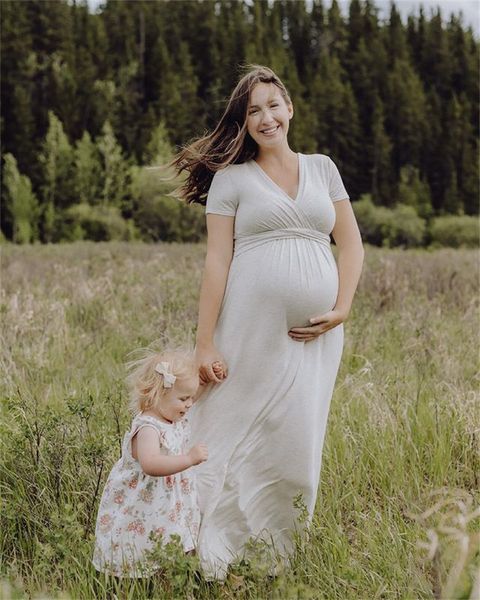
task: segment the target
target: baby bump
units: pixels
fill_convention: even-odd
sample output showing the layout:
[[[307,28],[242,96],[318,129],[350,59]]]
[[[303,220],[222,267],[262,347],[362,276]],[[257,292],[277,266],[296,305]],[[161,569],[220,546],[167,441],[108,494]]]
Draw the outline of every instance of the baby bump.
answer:
[[[286,322],[287,328],[309,325],[309,319],[332,309],[336,301],[338,290],[338,275],[337,268],[333,255],[329,246],[309,240],[287,239],[266,244],[247,253],[244,258],[248,257],[248,261],[243,260],[245,271],[242,278],[246,282],[250,281],[249,290],[258,307],[258,313],[271,312]],[[249,275],[248,270],[252,271]]]

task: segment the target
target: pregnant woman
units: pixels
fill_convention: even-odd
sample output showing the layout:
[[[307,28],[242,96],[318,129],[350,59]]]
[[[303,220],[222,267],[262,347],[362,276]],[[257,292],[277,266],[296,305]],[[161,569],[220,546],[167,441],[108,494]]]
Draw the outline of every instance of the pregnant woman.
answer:
[[[293,152],[286,139],[294,108],[285,86],[269,68],[252,65],[236,86],[214,132],[188,145],[172,162],[179,171],[186,170],[189,176],[178,194],[190,202],[206,202],[208,238],[206,262],[201,290],[196,350],[201,379],[208,387],[202,399],[192,408],[193,444],[201,438],[209,447],[209,460],[196,469],[202,518],[198,550],[204,571],[208,577],[223,578],[230,562],[244,555],[246,543],[251,539],[269,541],[280,555],[287,558],[292,549],[292,533],[298,525],[298,513],[293,500],[300,492],[311,516],[315,506],[327,416],[343,348],[343,322],[348,316],[363,264],[363,246],[349,198],[334,162],[327,155]],[[338,270],[330,246],[330,232],[338,248]]]

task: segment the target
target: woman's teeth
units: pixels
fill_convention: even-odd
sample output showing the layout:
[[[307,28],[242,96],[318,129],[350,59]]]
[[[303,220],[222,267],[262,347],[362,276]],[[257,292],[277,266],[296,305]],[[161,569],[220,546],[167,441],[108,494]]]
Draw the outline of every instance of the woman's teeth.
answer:
[[[260,132],[263,133],[265,135],[271,135],[275,133],[279,127],[280,126],[277,126],[272,128],[263,130]]]

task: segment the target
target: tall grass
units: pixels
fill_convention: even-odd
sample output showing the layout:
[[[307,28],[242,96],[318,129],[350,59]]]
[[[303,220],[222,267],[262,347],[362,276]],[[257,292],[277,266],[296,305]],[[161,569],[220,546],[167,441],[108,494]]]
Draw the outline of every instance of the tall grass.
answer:
[[[110,581],[96,573],[90,563],[94,525],[99,496],[110,467],[119,456],[121,439],[128,424],[123,364],[128,351],[156,340],[161,344],[193,344],[204,246],[130,243],[97,244],[84,242],[70,245],[3,247],[1,310],[3,324],[1,450],[1,595],[6,598],[309,598],[334,600],[387,598],[478,598],[479,530],[478,280],[477,254],[472,250],[401,251],[367,248],[366,263],[352,313],[345,325],[345,347],[329,420],[316,513],[308,540],[299,538],[291,569],[267,578],[261,559],[236,565],[225,584],[205,582],[196,572],[195,557],[186,557],[172,544],[161,574],[149,581]]]

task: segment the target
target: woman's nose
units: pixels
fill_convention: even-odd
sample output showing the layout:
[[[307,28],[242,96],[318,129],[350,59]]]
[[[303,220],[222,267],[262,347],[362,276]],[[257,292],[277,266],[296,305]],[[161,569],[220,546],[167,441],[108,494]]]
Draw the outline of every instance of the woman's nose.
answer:
[[[274,120],[270,111],[268,110],[267,110],[263,112],[262,119],[262,124],[269,124],[273,122]]]

